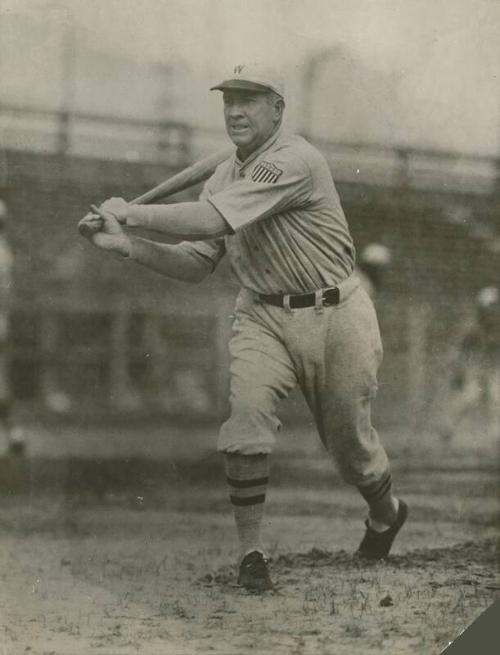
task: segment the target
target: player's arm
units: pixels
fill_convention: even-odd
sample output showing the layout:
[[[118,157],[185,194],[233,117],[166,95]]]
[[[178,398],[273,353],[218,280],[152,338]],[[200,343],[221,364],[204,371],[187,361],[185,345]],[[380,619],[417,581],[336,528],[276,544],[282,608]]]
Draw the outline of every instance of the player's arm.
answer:
[[[208,244],[195,248],[193,244],[183,243],[173,245],[160,243],[128,235],[112,214],[102,213],[103,224],[100,231],[91,235],[88,240],[97,248],[128,259],[166,276],[186,282],[199,282],[212,272],[223,253],[223,249]],[[92,219],[90,214],[85,218]]]
[[[220,213],[206,200],[191,202],[176,203],[167,205],[130,205],[121,198],[111,198],[102,204],[98,210],[113,214],[119,223],[128,227],[139,227],[163,233],[173,239],[190,241],[211,239],[223,236],[231,232],[231,229]]]
[[[201,253],[186,242],[173,245],[161,243],[137,237],[130,237],[131,245],[128,258],[137,263],[165,276],[182,281],[194,283],[200,282],[213,272],[215,264],[209,256]]]

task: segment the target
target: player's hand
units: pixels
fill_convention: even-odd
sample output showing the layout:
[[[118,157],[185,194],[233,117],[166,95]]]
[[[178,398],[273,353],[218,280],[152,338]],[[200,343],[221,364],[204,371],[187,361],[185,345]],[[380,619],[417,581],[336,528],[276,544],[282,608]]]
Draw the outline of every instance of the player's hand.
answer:
[[[107,200],[99,207],[100,211],[109,213],[113,215],[120,224],[126,224],[127,214],[129,204],[122,198],[114,197]]]
[[[81,219],[78,225],[80,232],[95,246],[101,249],[119,254],[126,257],[129,256],[131,248],[131,241],[113,214],[106,212],[100,210],[100,214],[88,213],[85,217]],[[89,228],[87,231],[85,227]]]

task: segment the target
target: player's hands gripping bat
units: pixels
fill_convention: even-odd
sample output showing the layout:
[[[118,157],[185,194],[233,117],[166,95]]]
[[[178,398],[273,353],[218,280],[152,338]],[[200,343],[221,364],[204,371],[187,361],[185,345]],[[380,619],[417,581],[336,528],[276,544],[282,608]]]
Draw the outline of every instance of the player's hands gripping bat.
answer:
[[[230,156],[234,149],[226,149],[198,161],[133,200],[128,204],[148,204],[165,197],[172,195],[197,184],[205,180],[212,175],[218,165]],[[78,223],[78,229],[81,235],[87,238],[100,231],[102,224],[102,219],[97,212],[95,214],[87,215]]]

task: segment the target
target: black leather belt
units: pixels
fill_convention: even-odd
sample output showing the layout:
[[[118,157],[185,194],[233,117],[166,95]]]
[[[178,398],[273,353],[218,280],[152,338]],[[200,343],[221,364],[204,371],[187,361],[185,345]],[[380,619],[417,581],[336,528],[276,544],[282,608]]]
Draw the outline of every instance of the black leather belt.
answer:
[[[289,297],[289,307],[292,309],[305,308],[315,306],[316,302],[316,296],[315,292],[301,294],[258,294],[259,299],[265,303],[280,307],[286,307],[286,303],[285,298]],[[338,287],[330,288],[323,290],[322,298],[322,306],[337,305],[340,301],[340,292]]]

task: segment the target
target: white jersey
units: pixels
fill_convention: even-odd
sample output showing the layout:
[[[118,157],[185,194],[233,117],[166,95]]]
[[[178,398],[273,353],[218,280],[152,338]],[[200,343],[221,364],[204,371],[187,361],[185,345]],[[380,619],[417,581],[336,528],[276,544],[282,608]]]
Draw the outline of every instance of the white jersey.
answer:
[[[234,232],[224,238],[187,246],[210,258],[215,265],[226,251],[229,255],[233,272],[242,287],[261,293],[302,293],[337,285],[352,273],[355,257],[353,242],[327,162],[319,151],[300,136],[286,135],[279,131],[242,163],[235,154],[219,165],[214,174],[206,183],[201,198],[211,203],[224,218]]]

